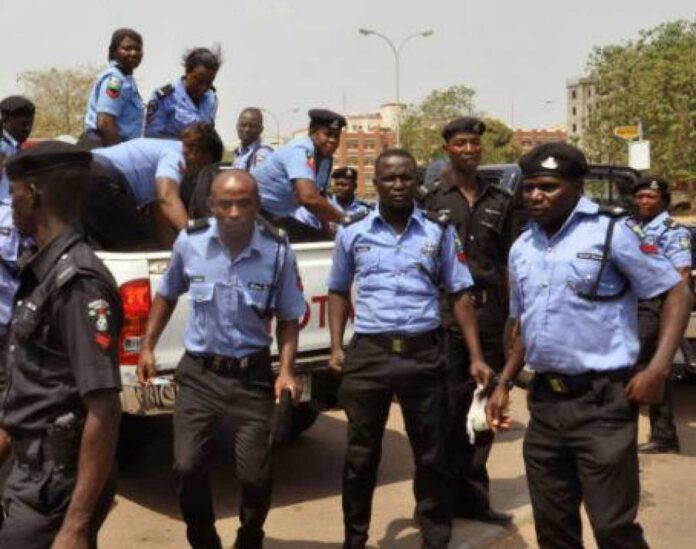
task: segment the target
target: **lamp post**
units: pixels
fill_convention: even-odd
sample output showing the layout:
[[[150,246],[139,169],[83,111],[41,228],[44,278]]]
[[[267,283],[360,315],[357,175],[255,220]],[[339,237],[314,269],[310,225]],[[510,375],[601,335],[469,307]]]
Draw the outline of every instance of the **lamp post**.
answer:
[[[360,28],[359,33],[365,36],[373,35],[379,37],[387,43],[394,55],[395,63],[395,90],[397,110],[396,121],[396,144],[400,147],[400,112],[401,108],[400,95],[400,58],[402,50],[407,43],[414,38],[419,37],[428,37],[433,35],[434,31],[430,29],[418,32],[412,33],[402,40],[397,47],[392,40],[384,34],[375,30],[364,28]]]
[[[273,111],[265,108],[260,108],[263,112],[270,115],[273,119],[276,125],[276,146],[280,146],[280,127],[282,118],[287,114],[299,112],[300,108],[294,108],[283,111],[277,116]]]

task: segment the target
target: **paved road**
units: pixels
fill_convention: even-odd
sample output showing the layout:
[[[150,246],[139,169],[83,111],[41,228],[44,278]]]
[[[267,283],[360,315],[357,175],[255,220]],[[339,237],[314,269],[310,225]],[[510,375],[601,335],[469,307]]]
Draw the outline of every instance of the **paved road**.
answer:
[[[306,435],[282,448],[277,455],[275,499],[266,527],[268,549],[340,549],[342,530],[340,498],[340,480],[345,439],[345,420],[341,411],[323,415]],[[129,547],[164,549],[186,547],[183,523],[179,518],[170,470],[171,458],[170,424],[165,420],[152,422],[155,442],[145,448],[137,466],[123,473],[116,505],[102,531],[100,547],[110,549]],[[680,387],[677,393],[684,453],[680,456],[656,456],[643,459],[643,499],[640,517],[654,548],[686,549],[695,546],[688,541],[696,538],[696,521],[691,518],[696,490],[696,385]],[[522,435],[527,419],[523,393],[516,389],[512,412],[516,421],[512,430],[499,437],[491,457],[494,503],[498,508],[515,512],[517,525],[509,530],[456,520],[452,548],[489,547],[508,549],[535,547],[521,454]],[[397,405],[394,405],[385,436],[379,484],[375,499],[370,542],[372,547],[414,549],[420,547],[420,539],[411,519],[414,504],[411,489],[412,468],[410,451]],[[229,462],[221,448],[211,465],[218,519],[217,525],[226,548],[232,545],[238,524],[236,503],[238,495]]]

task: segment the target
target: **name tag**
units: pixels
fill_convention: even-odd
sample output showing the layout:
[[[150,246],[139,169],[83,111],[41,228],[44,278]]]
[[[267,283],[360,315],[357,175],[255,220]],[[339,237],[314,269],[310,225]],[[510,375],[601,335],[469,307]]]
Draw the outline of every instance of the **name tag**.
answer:
[[[602,255],[600,254],[585,252],[580,252],[575,255],[579,259],[589,260],[601,262],[602,258]]]
[[[371,246],[367,245],[357,245],[354,247],[355,253],[361,253],[369,251],[371,248]]]
[[[422,249],[421,250],[422,255],[428,256],[431,257],[435,255],[437,251],[437,245],[432,243],[427,243],[429,244],[424,245]]]
[[[0,227],[0,236],[8,236],[11,234],[12,230],[12,228],[10,227]]]
[[[205,276],[203,275],[193,275],[190,277],[190,281],[196,283],[205,282]]]
[[[248,282],[248,287],[255,290],[266,290],[271,288],[271,284],[265,284],[254,282]]]

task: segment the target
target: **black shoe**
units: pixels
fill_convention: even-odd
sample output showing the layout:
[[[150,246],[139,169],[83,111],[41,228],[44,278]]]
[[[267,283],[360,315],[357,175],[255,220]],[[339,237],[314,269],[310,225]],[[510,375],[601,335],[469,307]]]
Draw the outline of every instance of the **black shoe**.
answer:
[[[650,441],[651,442],[644,443],[638,446],[638,453],[645,454],[677,454],[680,452],[679,443],[665,443]]]
[[[511,514],[497,511],[492,509],[483,510],[475,512],[467,511],[454,511],[454,518],[463,518],[476,521],[504,526],[511,525],[513,518]]]

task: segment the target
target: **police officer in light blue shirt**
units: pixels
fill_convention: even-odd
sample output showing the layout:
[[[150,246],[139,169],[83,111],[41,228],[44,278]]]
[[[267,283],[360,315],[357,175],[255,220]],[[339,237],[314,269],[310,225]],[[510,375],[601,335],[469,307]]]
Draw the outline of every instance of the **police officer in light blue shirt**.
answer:
[[[234,430],[237,476],[241,484],[240,521],[235,548],[262,549],[264,522],[270,506],[271,479],[269,423],[273,412],[273,403],[285,389],[298,396],[293,371],[299,328],[298,320],[306,310],[294,254],[287,240],[271,225],[257,217],[260,203],[254,179],[245,170],[224,170],[213,182],[210,197],[211,219],[194,222],[177,238],[170,263],[153,302],[138,370],[140,382],[145,383],[156,374],[153,350],[181,294],[188,291],[191,309],[184,337],[185,352],[175,373],[179,388],[174,415],[174,457],[179,499],[190,545],[194,547],[222,548],[214,523],[215,519],[205,457],[218,431],[216,427],[224,417],[230,418]],[[279,355],[279,373],[275,382],[270,357],[270,320],[276,318]]]
[[[310,118],[309,135],[296,138],[272,153],[261,165],[251,170],[258,183],[262,205],[261,215],[277,226],[286,230],[291,241],[304,241],[322,238],[321,233],[293,218],[293,213],[299,206],[304,206],[321,221],[339,223],[344,220],[344,214],[330,204],[325,196],[331,173],[333,156],[340,142],[341,129],[347,124],[344,117],[331,111],[320,109],[313,109],[309,111]]]
[[[111,147],[93,149],[95,166],[94,181],[86,198],[83,219],[88,234],[102,246],[110,250],[126,249],[145,244],[152,240],[153,230],[157,232],[160,245],[170,247],[178,230],[185,227],[188,217],[180,195],[180,185],[185,175],[189,172],[220,161],[223,151],[221,139],[213,127],[207,124],[199,123],[185,129],[182,133],[182,141],[147,138],[139,138]],[[151,220],[148,213],[155,214]]]
[[[267,145],[262,142],[263,124],[263,115],[261,109],[254,107],[247,107],[239,115],[236,128],[240,144],[233,152],[233,167],[250,171],[260,166],[273,151],[273,148]]]
[[[583,547],[579,504],[584,503],[599,547],[648,548],[640,526],[635,522],[640,496],[636,446],[637,404],[661,401],[664,382],[691,311],[691,293],[669,262],[649,242],[634,232],[623,210],[603,208],[582,195],[582,180],[589,170],[582,151],[565,143],[548,143],[529,152],[519,161],[522,172],[522,198],[532,221],[513,245],[509,256],[510,316],[521,324],[521,330],[488,404],[489,421],[495,429],[502,425],[511,382],[526,362],[535,373],[528,400],[531,418],[525,435],[524,457],[539,547],[543,548]],[[637,298],[646,299],[665,294],[658,350],[644,371],[633,373],[638,354]]]
[[[109,48],[109,67],[99,75],[90,93],[85,120],[85,130],[77,145],[89,148],[109,146],[143,136],[143,130],[145,109],[133,75],[134,70],[141,64],[143,53],[143,38],[133,29],[117,29],[113,34]]]
[[[408,151],[397,149],[384,151],[375,162],[375,184],[379,197],[378,209],[338,230],[329,280],[329,320],[332,349],[330,367],[343,373],[338,397],[348,417],[348,440],[343,479],[344,547],[361,548],[366,545],[383,432],[394,395],[398,396],[416,463],[415,485],[417,522],[421,526],[424,548],[443,549],[448,546],[451,531],[450,482],[451,465],[447,450],[448,424],[446,410],[445,357],[438,301],[440,286],[444,288],[453,304],[454,314],[471,352],[471,374],[484,385],[490,373],[482,358],[475,312],[466,293],[473,283],[462,248],[453,228],[436,214],[427,213],[415,207],[416,163]],[[352,283],[355,283],[355,335],[344,356],[343,337],[350,308]]]
[[[633,188],[633,204],[634,208],[631,228],[642,237],[647,247],[654,247],[669,260],[685,281],[689,284],[692,265],[690,231],[670,217],[667,209],[672,201],[668,181],[653,175],[645,175],[638,180]],[[678,453],[680,448],[678,435],[675,423],[672,401],[671,378],[665,379],[665,389],[663,402],[649,407],[650,425],[650,434],[649,441],[639,446],[639,453]],[[638,307],[639,332],[641,349],[638,361],[639,365],[647,365],[655,352],[659,335],[660,319],[659,315],[664,299],[660,296],[653,299],[640,301]]]
[[[145,131],[145,137],[173,139],[180,139],[181,131],[186,127],[199,122],[214,125],[217,108],[217,98],[213,84],[221,63],[220,51],[214,52],[207,48],[195,48],[187,53],[183,60],[186,74],[175,82],[157,89],[152,95],[148,104]]]

